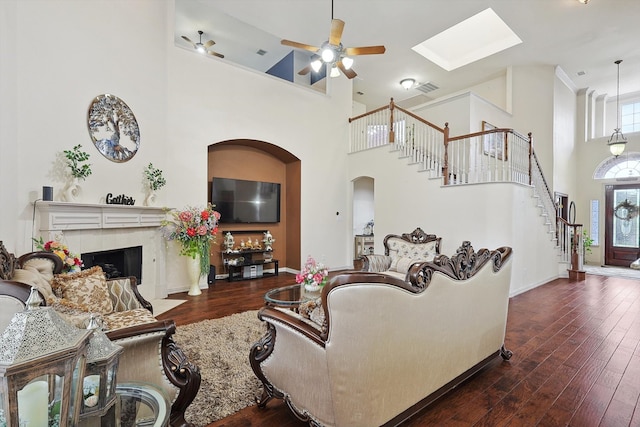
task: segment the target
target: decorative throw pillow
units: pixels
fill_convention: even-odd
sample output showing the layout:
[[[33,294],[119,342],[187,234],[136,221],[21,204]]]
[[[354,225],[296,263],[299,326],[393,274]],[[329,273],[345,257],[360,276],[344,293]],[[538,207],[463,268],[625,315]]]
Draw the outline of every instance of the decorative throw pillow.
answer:
[[[85,311],[89,311],[102,314],[107,314],[113,312],[113,306],[106,283],[106,279],[101,267],[97,266],[76,273],[55,275],[51,282],[51,284],[54,294],[62,299],[63,304]]]
[[[121,312],[135,309],[142,308],[133,291],[130,278],[124,278],[110,279],[107,284],[113,307],[113,312]]]
[[[407,273],[407,272],[410,267],[416,260],[413,259],[408,257],[399,257],[397,262],[396,271],[402,273]]]

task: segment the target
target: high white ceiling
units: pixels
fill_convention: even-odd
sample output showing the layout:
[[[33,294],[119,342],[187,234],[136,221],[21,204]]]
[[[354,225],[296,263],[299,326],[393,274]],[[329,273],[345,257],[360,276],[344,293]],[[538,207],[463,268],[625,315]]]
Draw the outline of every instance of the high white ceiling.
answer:
[[[620,95],[640,91],[640,0],[589,0],[587,6],[575,0],[333,0],[333,16],[346,22],[341,42],[348,47],[384,44],[387,53],[380,55],[356,56],[353,68],[359,75],[353,80],[354,99],[373,108],[387,104],[392,96],[397,102],[424,95],[415,89],[405,90],[398,83],[404,78],[413,78],[419,83],[431,82],[440,88],[427,95],[435,98],[458,91],[504,73],[508,66],[560,66],[577,88],[588,88],[613,97],[616,93],[616,59],[623,59],[620,69]],[[278,45],[281,38],[318,46],[328,39],[332,10],[332,0],[176,0],[175,45],[185,45],[180,35],[186,35],[197,42],[197,30],[205,31],[204,41],[212,39],[217,42],[211,49],[226,55],[224,61],[239,62],[255,56],[255,51],[262,49],[279,56],[288,48]],[[521,44],[452,71],[446,71],[413,51],[412,47],[489,7],[523,40]],[[220,12],[238,20],[225,26],[219,19]],[[249,66],[259,69],[258,63]]]

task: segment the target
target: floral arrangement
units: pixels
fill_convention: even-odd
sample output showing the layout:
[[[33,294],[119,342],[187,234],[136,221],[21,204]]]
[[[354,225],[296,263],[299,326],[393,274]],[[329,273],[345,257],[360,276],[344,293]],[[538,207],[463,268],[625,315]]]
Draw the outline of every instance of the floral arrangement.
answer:
[[[67,246],[55,240],[44,242],[41,236],[39,239],[33,238],[36,248],[42,251],[51,252],[60,257],[63,263],[63,273],[71,273],[80,271],[83,263],[79,255],[75,253],[70,252]]]
[[[194,259],[200,255],[200,271],[202,276],[208,274],[210,266],[210,244],[215,243],[220,213],[214,210],[214,206],[210,203],[203,209],[192,207],[188,207],[183,210],[175,210],[171,212],[172,219],[163,221],[162,224],[162,230],[164,235],[167,240],[177,240],[183,245],[179,255],[188,256]]]
[[[162,174],[162,170],[154,167],[152,163],[148,163],[150,164],[144,169],[144,175],[146,183],[151,190],[156,191],[166,185],[166,181]]]
[[[318,263],[313,257],[309,256],[301,272],[297,274],[295,279],[297,284],[303,284],[307,287],[314,289],[320,288],[326,284],[328,276],[328,270],[322,263]]]
[[[84,180],[87,177],[92,174],[91,165],[89,164],[81,164],[89,159],[89,154],[81,150],[81,143],[72,148],[72,150],[65,150],[63,151],[66,158],[67,165],[71,171],[71,175],[76,178]]]

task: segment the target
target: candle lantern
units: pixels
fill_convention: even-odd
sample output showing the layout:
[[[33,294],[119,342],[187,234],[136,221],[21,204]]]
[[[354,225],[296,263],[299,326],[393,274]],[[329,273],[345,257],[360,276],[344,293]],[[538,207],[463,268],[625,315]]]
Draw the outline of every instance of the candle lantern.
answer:
[[[81,419],[91,416],[104,416],[116,401],[116,375],[120,355],[124,349],[120,346],[112,343],[106,335],[99,327],[94,315],[91,316],[87,329],[92,332],[87,352],[86,369],[83,384],[83,394],[80,417]]]
[[[15,427],[56,427],[77,426],[81,401],[82,385],[79,379],[84,377],[86,353],[92,331],[77,328],[67,323],[51,308],[39,307],[42,300],[36,290],[32,288],[26,310],[15,314],[7,327],[0,337],[0,426]]]

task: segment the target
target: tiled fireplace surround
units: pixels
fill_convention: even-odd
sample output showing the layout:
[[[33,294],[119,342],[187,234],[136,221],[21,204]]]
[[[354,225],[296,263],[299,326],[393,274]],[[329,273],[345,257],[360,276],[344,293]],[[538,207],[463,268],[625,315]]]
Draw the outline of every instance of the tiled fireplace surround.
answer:
[[[165,279],[166,244],[159,231],[160,223],[166,216],[162,208],[118,205],[100,205],[59,202],[49,202],[37,201],[36,205],[37,211],[37,228],[43,239],[50,240],[59,235],[74,253],[95,252],[137,246],[142,246],[142,284],[139,289],[142,295],[147,299],[160,299],[167,296],[167,285]]]

